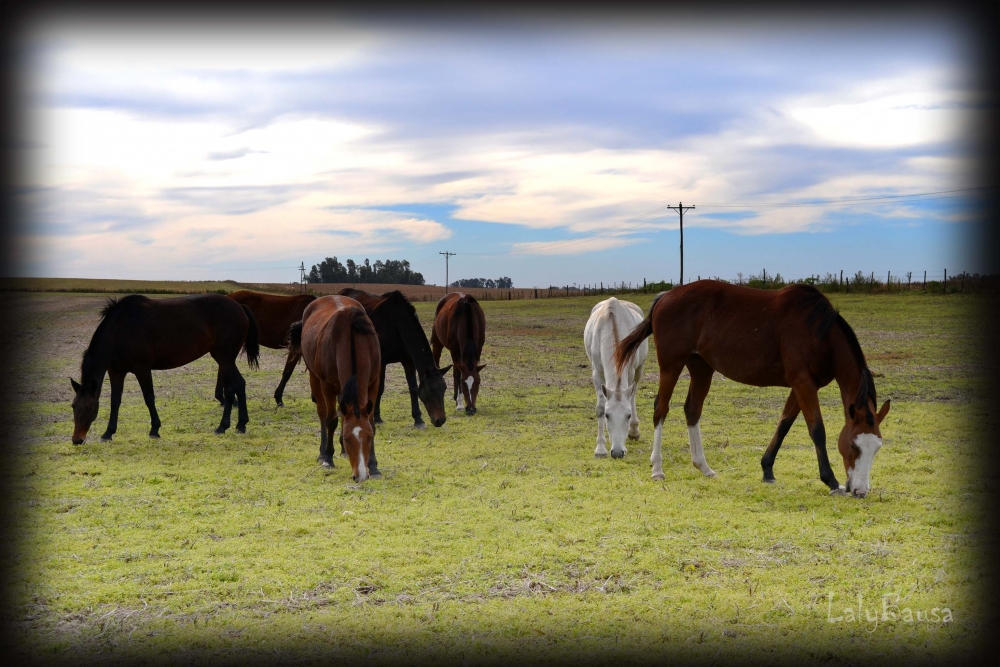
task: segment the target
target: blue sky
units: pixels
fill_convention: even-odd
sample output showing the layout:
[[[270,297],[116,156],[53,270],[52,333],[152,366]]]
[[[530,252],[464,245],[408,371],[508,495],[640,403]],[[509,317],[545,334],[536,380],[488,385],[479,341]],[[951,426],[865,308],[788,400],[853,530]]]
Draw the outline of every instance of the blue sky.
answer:
[[[979,212],[969,189],[980,184],[971,150],[986,97],[976,86],[966,31],[949,15],[835,20],[812,16],[782,22],[720,22],[664,15],[647,20],[411,23],[324,19],[227,25],[66,19],[41,21],[25,37],[24,135],[20,191],[28,213],[27,252],[11,269],[18,275],[169,279],[295,280],[298,263],[314,264],[325,258],[406,258],[432,283],[443,283],[443,250],[452,250],[451,277],[510,276],[516,286],[676,279],[679,270],[677,216],[669,211],[646,215],[669,203],[696,204],[685,216],[685,277],[779,272],[788,277],[830,272],[980,271],[970,243]],[[872,198],[946,191],[932,198]]]

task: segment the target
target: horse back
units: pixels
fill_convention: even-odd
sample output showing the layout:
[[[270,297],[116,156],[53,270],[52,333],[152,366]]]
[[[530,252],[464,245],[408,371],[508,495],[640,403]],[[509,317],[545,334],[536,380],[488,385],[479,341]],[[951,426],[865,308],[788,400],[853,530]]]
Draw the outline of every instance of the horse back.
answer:
[[[310,372],[325,385],[332,387],[335,393],[339,394],[351,376],[356,374],[362,405],[366,403],[373,386],[376,394],[381,367],[380,345],[374,328],[361,303],[352,298],[340,295],[331,295],[318,298],[306,307],[303,317],[301,344],[302,355]]]
[[[614,347],[641,323],[643,318],[641,309],[631,302],[621,301],[612,297],[595,305],[585,328],[585,346],[588,357],[595,367],[600,367],[607,382],[617,383],[618,377],[613,360]],[[629,378],[632,370],[642,365],[645,361],[648,351],[648,343],[643,341],[631,359],[625,376]]]
[[[258,324],[260,344],[273,349],[283,348],[289,328],[293,323],[302,319],[304,310],[316,297],[310,294],[292,295],[288,296],[267,294],[245,290],[241,290],[228,294],[229,298],[248,307],[254,315]]]

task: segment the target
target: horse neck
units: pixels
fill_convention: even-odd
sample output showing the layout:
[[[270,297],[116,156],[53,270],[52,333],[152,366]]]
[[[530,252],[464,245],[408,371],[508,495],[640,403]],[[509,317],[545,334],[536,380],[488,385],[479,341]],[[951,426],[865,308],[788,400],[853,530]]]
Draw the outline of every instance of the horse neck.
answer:
[[[846,413],[849,405],[853,403],[860,389],[862,378],[862,372],[865,367],[858,359],[848,340],[848,335],[835,325],[831,328],[830,337],[833,350],[834,362],[834,376],[840,390],[842,402]]]
[[[419,374],[425,373],[428,369],[436,367],[427,337],[415,314],[407,313],[405,317],[397,320],[397,330],[404,348],[413,362]]]
[[[110,364],[110,354],[111,350],[110,331],[107,318],[100,323],[91,340],[90,344],[84,353],[81,368],[81,383],[85,383],[89,380],[97,380],[101,385]]]

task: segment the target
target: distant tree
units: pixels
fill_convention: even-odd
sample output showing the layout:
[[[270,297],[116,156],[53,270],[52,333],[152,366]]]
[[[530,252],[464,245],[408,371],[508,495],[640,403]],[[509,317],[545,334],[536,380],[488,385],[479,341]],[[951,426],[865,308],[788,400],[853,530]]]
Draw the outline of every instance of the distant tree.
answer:
[[[491,289],[508,289],[513,287],[513,281],[508,277],[502,277],[495,280],[486,278],[477,278],[461,279],[454,282],[449,286],[456,287],[486,288]]]
[[[410,284],[419,285],[426,284],[421,273],[412,271],[408,260],[377,260],[372,264],[367,257],[361,265],[350,259],[346,259],[346,265],[340,263],[336,257],[329,257],[317,265],[313,265],[307,277],[308,281],[314,283],[348,283]]]

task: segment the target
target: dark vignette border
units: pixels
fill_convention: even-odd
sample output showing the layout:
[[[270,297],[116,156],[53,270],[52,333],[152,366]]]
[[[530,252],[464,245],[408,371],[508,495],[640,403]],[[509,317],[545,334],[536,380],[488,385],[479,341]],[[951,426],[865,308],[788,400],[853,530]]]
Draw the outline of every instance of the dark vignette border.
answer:
[[[786,0],[771,0],[748,7],[733,0],[724,0],[699,5],[662,7],[657,11],[621,4],[561,11],[557,5],[533,4],[529,8],[495,2],[470,10],[438,5],[416,9],[390,3],[367,7],[363,12],[347,6],[334,9],[341,17],[432,25],[447,21],[512,21],[523,25],[544,24],[555,27],[569,20],[590,19],[655,18],[681,15],[696,16],[707,20],[793,16],[820,19],[825,15],[865,18],[905,17],[929,11],[959,17],[966,23],[975,53],[973,67],[981,90],[989,91],[986,103],[988,121],[977,129],[979,139],[973,151],[979,165],[979,185],[995,187],[1000,148],[997,131],[997,82],[1000,71],[1000,3],[970,1],[909,3],[844,1],[806,10]],[[28,3],[9,0],[0,3],[0,117],[2,190],[0,194],[0,275],[5,275],[23,249],[19,241],[29,223],[19,207],[15,187],[19,166],[16,162],[22,94],[24,56],[17,41],[34,22],[70,9],[71,5],[61,2]],[[132,2],[106,2],[84,5],[88,17],[122,14],[153,21],[158,15],[194,20],[207,14],[253,19],[272,14],[291,19],[305,12],[330,10],[318,5],[284,3],[276,13],[274,5],[164,2],[137,10]],[[9,558],[20,537],[15,532],[10,495],[0,488],[0,653],[3,664],[51,664],[20,642],[12,630],[17,611],[11,607]],[[0,433],[0,466],[6,471],[12,457],[6,444],[18,437],[8,409],[17,399],[8,388],[8,377],[31,370],[13,367],[6,360],[14,359],[12,313],[0,310]],[[980,472],[985,502],[995,502],[1000,491],[1000,408],[995,408],[980,431],[983,465]],[[1000,212],[995,192],[983,203],[982,222],[970,242],[991,274],[1000,273]],[[982,303],[987,310],[986,329],[977,332],[993,375],[992,396],[1000,396],[1000,360],[995,332],[1000,330],[1000,300],[994,295]],[[992,506],[980,508],[990,522],[978,528],[980,556],[992,567],[1000,566],[1000,512]],[[1000,664],[1000,632],[982,638],[967,654],[950,659],[948,664]],[[1000,628],[1000,578],[995,573],[981,590],[981,598],[992,617],[983,621],[982,628]],[[253,659],[235,655],[225,663],[268,663],[268,657]],[[433,654],[412,654],[410,663],[435,662]],[[575,664],[587,664],[593,658],[580,654],[569,659]],[[166,656],[149,656],[150,664],[170,659]],[[523,662],[531,662],[532,655],[523,655]],[[196,653],[184,658],[196,661]]]

